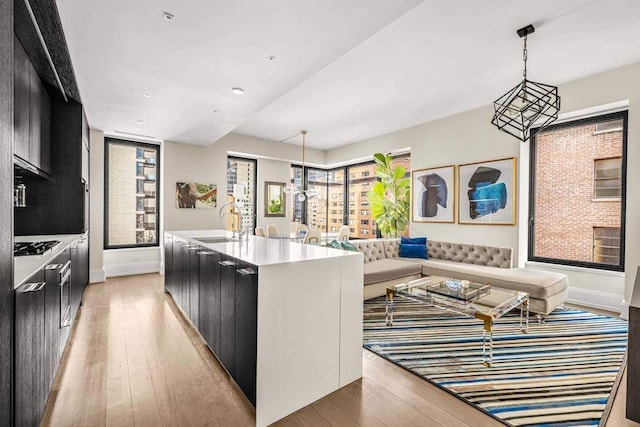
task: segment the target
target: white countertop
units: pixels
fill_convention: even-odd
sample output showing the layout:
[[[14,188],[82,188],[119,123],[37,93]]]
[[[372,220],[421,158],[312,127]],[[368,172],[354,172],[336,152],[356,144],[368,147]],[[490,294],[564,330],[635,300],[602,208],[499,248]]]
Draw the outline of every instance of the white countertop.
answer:
[[[81,238],[83,234],[75,235],[50,235],[28,236],[14,236],[14,242],[25,242],[46,241],[57,240],[61,242],[50,251],[42,255],[35,255],[14,257],[14,289],[21,285],[32,275],[47,264],[75,241]]]
[[[250,235],[246,240],[234,242],[216,243],[207,243],[201,242],[196,238],[225,237],[231,238],[231,233],[225,230],[190,230],[188,231],[167,231],[167,233],[220,253],[236,258],[257,266],[261,266],[330,258],[349,256],[364,256],[359,252],[339,250],[322,246],[298,243],[280,239],[272,239]]]

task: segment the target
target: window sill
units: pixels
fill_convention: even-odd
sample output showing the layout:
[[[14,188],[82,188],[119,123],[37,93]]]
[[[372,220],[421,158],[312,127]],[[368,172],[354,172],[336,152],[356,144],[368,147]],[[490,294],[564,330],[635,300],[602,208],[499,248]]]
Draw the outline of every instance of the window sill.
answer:
[[[617,198],[615,197],[613,198],[594,198],[593,197],[592,202],[621,202],[621,198]]]
[[[598,269],[596,268],[592,268],[573,266],[559,264],[547,263],[536,261],[528,261],[524,264],[526,268],[536,268],[536,267],[553,269],[573,271],[607,276],[620,277],[625,278],[625,272]]]

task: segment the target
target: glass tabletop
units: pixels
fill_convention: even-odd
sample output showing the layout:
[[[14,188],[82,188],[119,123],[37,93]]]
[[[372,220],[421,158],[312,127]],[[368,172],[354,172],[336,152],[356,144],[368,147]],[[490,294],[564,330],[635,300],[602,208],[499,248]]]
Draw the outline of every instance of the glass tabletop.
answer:
[[[484,284],[462,281],[440,276],[426,276],[422,278],[387,287],[387,300],[397,294],[429,302],[437,306],[441,306],[463,314],[472,315],[480,313],[497,319],[520,304],[528,298],[528,293],[500,288]],[[456,285],[460,285],[459,289],[455,289]]]

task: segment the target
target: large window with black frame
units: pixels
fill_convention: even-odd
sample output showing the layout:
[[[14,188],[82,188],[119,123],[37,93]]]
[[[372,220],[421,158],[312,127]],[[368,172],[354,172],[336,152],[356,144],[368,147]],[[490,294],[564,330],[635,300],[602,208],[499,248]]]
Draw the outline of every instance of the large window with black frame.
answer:
[[[627,116],[626,111],[557,124],[545,129],[531,139],[529,255],[529,260],[618,271],[624,271],[624,252]]]
[[[105,138],[105,234],[104,245],[105,249],[152,246],[158,246],[159,203],[159,178],[160,158],[158,145],[109,138]]]
[[[368,194],[376,180],[375,163],[371,161],[326,170],[314,168],[306,168],[306,180],[307,188],[317,190],[318,196],[302,201],[297,201],[294,195],[291,205],[291,216],[294,221],[303,222],[310,226],[330,234],[339,232],[342,225],[349,225],[350,239],[360,239],[375,238],[378,234],[376,224],[371,214],[371,208],[368,201]],[[299,188],[303,188],[303,175],[302,168],[297,165],[292,165],[291,172],[291,182]],[[393,165],[402,165],[406,171],[405,177],[410,177],[410,154],[403,154],[394,157]],[[409,226],[402,234],[408,235]]]

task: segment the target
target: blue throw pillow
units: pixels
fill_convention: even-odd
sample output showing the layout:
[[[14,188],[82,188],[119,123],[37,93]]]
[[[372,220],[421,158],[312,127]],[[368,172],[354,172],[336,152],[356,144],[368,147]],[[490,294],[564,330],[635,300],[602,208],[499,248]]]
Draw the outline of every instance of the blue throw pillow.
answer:
[[[406,244],[400,243],[400,257],[407,258],[417,258],[428,259],[426,248],[425,244]]]
[[[358,249],[352,244],[347,241],[341,241],[340,244],[343,250],[354,251],[358,251]]]
[[[419,237],[409,238],[402,236],[401,237],[401,244],[417,244],[426,245],[427,239],[426,237]]]

